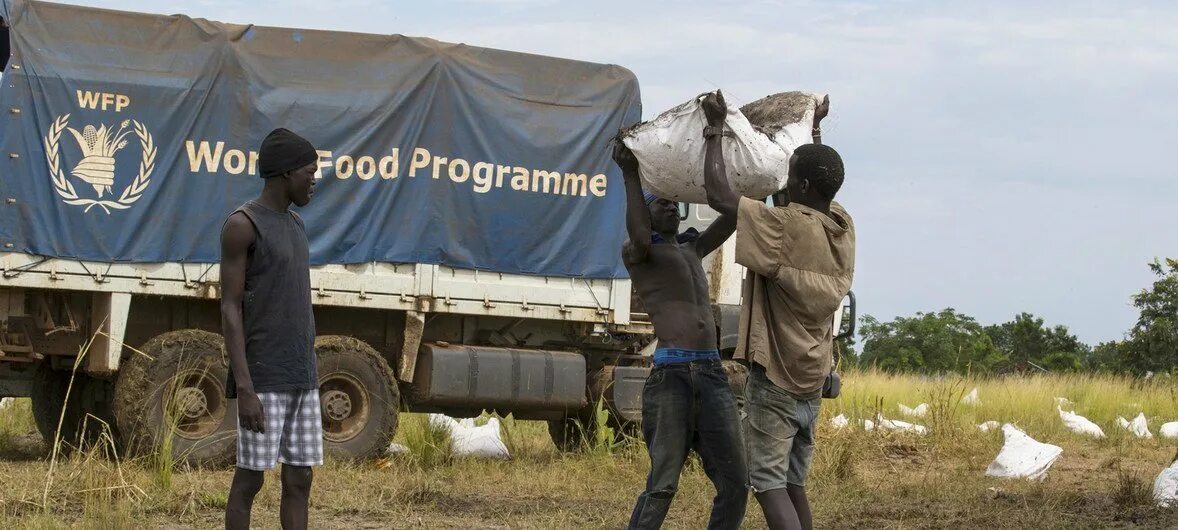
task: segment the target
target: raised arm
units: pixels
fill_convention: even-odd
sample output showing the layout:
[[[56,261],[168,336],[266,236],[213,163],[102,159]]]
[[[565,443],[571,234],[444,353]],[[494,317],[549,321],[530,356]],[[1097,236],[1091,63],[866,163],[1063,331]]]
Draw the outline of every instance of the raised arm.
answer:
[[[223,229],[221,241],[222,252],[220,268],[222,291],[221,303],[222,331],[225,341],[225,346],[236,384],[239,418],[243,428],[256,432],[263,432],[265,423],[263,410],[254,388],[246,360],[243,312],[245,281],[250,246],[254,243],[255,235],[252,223],[243,213],[235,213],[228,218]]]
[[[722,136],[724,120],[727,111],[722,92],[706,95],[702,104],[709,126],[704,130],[705,142],[704,181],[708,204],[720,214],[701,235],[696,245],[697,253],[702,259],[720,246],[735,232],[737,223],[736,213],[739,202],[739,195],[732,190],[727,177],[722,147]]]
[[[631,150],[618,140],[613,153],[613,158],[622,170],[626,196],[626,223],[629,240],[623,248],[623,258],[628,263],[636,263],[646,260],[649,253],[652,238],[651,223],[649,208],[644,199],[639,172],[639,163]]]
[[[830,108],[830,99],[828,95],[817,105],[812,124],[812,143],[817,144],[822,144],[822,140],[821,121],[828,116]],[[788,205],[790,201],[788,194],[783,189],[772,195],[773,204],[780,207]]]
[[[704,97],[702,105],[708,124],[704,131],[705,139],[704,181],[708,204],[723,216],[731,216],[735,219],[740,196],[732,190],[727,177],[722,148],[722,134],[727,108],[722,94],[719,90]]]
[[[822,144],[822,137],[820,125],[821,121],[829,114],[830,104],[830,99],[828,94],[818,106],[817,106],[812,126],[812,140],[814,144]]]

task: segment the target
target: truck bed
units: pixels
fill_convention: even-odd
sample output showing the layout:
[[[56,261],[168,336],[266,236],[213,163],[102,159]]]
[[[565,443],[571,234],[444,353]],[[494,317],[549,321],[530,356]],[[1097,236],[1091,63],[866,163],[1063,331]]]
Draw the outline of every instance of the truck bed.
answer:
[[[325,265],[312,268],[311,281],[315,305],[529,318],[625,325],[630,323],[630,281],[626,279],[592,279],[519,275],[457,268],[431,264],[368,263],[355,265]],[[50,289],[196,298],[219,298],[219,266],[207,263],[165,263],[155,264],[90,262],[11,253],[0,255],[0,288]]]

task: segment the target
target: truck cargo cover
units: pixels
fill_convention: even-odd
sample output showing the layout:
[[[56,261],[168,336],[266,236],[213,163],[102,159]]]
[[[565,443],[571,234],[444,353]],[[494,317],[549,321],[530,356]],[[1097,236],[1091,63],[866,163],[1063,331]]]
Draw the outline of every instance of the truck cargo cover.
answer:
[[[257,172],[257,150],[263,137],[275,127],[286,127],[309,139],[319,150],[320,177],[312,203],[299,210],[311,240],[312,263],[419,262],[512,273],[599,278],[626,277],[618,255],[624,236],[624,191],[619,170],[610,159],[610,139],[617,130],[641,118],[639,88],[633,74],[624,68],[435,41],[427,38],[262,27],[17,0],[7,0],[0,8],[9,24],[12,55],[0,89],[0,198],[0,243],[5,251],[106,262],[216,262],[219,258],[219,233],[225,216],[258,193],[264,183]]]

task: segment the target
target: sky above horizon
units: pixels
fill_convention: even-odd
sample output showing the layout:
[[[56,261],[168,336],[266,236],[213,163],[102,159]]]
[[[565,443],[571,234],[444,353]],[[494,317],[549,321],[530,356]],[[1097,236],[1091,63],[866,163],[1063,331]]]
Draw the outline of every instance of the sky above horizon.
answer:
[[[367,0],[242,2],[223,0],[72,0],[67,3],[263,25],[406,35],[625,66],[638,75],[646,119],[701,92],[722,88],[731,104],[742,104],[779,91],[806,90],[831,94],[832,114],[823,124],[824,141],[840,151],[848,171],[839,199],[856,220],[858,244],[855,286],[860,312],[883,320],[952,307],[987,324],[1007,321],[1024,310],[1067,327],[1089,344],[1121,338],[1137,319],[1129,297],[1153,283],[1147,263],[1159,257],[1178,257],[1178,227],[1172,203],[1178,192],[1173,167],[1164,160],[1178,133],[1178,5],[1162,2],[1014,2],[958,3],[905,0],[869,2],[770,1],[718,2],[565,2],[553,0],[464,0],[404,3]]]

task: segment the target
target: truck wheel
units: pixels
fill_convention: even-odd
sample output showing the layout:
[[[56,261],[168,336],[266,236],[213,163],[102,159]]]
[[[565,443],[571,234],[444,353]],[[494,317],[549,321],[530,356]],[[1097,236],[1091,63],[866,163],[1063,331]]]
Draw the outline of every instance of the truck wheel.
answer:
[[[359,459],[376,458],[386,451],[396,432],[400,403],[400,394],[392,371],[385,360],[371,346],[355,338],[340,336],[326,336],[315,339],[326,455],[339,459]]]
[[[218,335],[200,330],[181,330],[164,333],[153,338],[123,363],[115,387],[114,416],[131,449],[142,454],[156,454],[170,442],[174,460],[198,467],[223,467],[234,461],[236,449],[236,401],[225,398],[228,366],[223,350],[223,339]]]
[[[547,422],[550,436],[556,448],[562,452],[577,452],[589,449],[592,444],[596,443],[597,422],[593,418],[595,408],[590,408],[583,412],[566,416],[558,420],[551,420]],[[613,443],[621,443],[629,436],[641,437],[638,422],[621,422],[612,412],[607,424],[613,431]]]
[[[69,372],[59,371],[51,369],[47,361],[40,364],[33,374],[31,393],[32,411],[36,425],[46,445],[52,448],[56,440],[59,421],[61,428],[60,439],[64,442],[63,447],[76,445],[79,421],[82,416],[76,394],[67,407],[66,395],[69,384]],[[65,415],[62,419],[63,407],[65,407]]]
[[[42,363],[34,372],[31,398],[34,420],[47,446],[52,447],[57,439],[59,420],[61,427],[60,439],[61,449],[67,452],[90,444],[98,440],[104,430],[104,423],[109,427],[112,438],[118,440],[118,433],[111,407],[112,386],[110,382],[92,377],[80,372],[74,374],[72,389],[70,385],[71,372],[51,369],[47,363]],[[64,419],[61,414],[64,406],[65,412]]]
[[[569,453],[581,451],[587,447],[587,440],[593,439],[589,432],[590,424],[572,416],[567,416],[557,420],[548,420],[547,424],[550,436],[554,444],[559,451]]]

